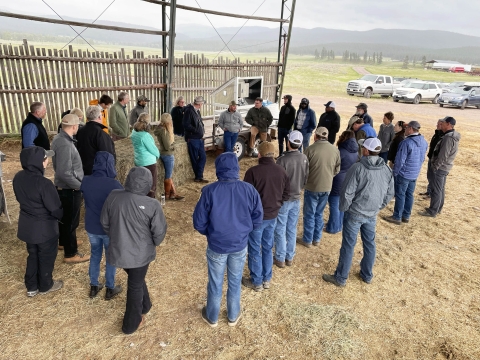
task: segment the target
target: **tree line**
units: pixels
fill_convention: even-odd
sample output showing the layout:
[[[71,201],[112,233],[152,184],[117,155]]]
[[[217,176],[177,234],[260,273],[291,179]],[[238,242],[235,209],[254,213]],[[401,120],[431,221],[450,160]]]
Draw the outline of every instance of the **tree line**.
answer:
[[[362,63],[380,64],[383,62],[383,53],[381,52],[378,53],[374,52],[370,56],[366,50],[363,55],[363,56],[356,52],[345,50],[342,54],[342,60],[346,62],[355,62],[357,63],[364,62]],[[324,60],[331,60],[335,59],[335,52],[332,50],[327,50],[324,46],[320,52],[315,48],[315,59]]]

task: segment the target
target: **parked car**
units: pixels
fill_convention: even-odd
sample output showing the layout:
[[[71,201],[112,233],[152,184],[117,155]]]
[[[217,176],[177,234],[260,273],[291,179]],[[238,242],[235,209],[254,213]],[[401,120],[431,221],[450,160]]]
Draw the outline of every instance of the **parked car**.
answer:
[[[443,93],[450,92],[454,89],[457,88],[463,88],[465,82],[452,82],[443,88],[442,91]]]
[[[394,89],[400,86],[400,82],[395,82],[391,76],[382,75],[378,75],[368,74],[370,75],[365,75],[361,78],[357,80],[353,80],[348,82],[346,90],[348,94],[352,96],[356,95],[361,96],[368,98],[375,94],[379,94],[383,97],[387,97],[392,96]]]
[[[451,92],[447,93],[443,93],[440,97],[438,101],[440,107],[446,106],[452,106],[463,109],[468,106],[474,106],[480,109],[480,82],[478,86],[465,86],[462,88],[454,88]]]
[[[418,104],[423,101],[430,101],[433,103],[437,103],[438,99],[442,92],[441,88],[438,84],[431,82],[414,82],[409,85],[409,87],[396,89],[393,95],[393,101],[397,102],[400,101],[406,102],[410,102],[414,104]]]

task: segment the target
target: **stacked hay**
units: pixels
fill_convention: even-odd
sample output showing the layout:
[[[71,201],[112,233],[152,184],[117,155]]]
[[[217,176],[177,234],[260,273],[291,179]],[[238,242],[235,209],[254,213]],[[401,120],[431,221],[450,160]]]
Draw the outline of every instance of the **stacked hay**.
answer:
[[[175,155],[175,164],[173,174],[173,179],[176,186],[181,186],[187,181],[193,179],[194,175],[188,153],[187,143],[184,141],[183,137],[175,136]],[[126,139],[115,142],[117,179],[123,184],[130,169],[135,166],[134,161],[133,148],[131,140],[128,138]],[[158,174],[157,181],[156,196],[158,200],[165,189],[163,184],[165,172],[162,161],[159,159],[157,162],[157,168]],[[158,142],[156,136],[151,133],[155,141],[158,148]]]

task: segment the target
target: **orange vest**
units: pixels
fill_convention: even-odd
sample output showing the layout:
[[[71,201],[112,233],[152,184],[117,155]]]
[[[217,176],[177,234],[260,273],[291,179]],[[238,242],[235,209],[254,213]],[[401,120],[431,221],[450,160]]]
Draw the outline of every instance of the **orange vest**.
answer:
[[[108,123],[108,110],[102,108],[101,112],[102,118],[102,124],[107,128],[102,130],[108,134],[109,134]],[[92,106],[99,105],[99,101],[96,99],[89,101],[89,105]]]

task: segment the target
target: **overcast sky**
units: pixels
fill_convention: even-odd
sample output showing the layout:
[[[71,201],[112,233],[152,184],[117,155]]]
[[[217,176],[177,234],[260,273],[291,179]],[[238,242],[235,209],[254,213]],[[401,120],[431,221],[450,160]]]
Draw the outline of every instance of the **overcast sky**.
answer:
[[[335,1],[297,0],[294,22],[294,26],[308,28],[319,27],[349,30],[367,30],[377,28],[433,30],[445,30],[479,36],[478,15],[480,11],[480,1],[476,0],[461,1],[431,0],[404,0],[400,1],[384,0],[339,0]],[[114,4],[102,15],[101,20],[111,20],[161,28],[161,6],[137,0],[115,0]],[[250,15],[260,6],[255,15],[267,17],[280,17],[281,0],[179,0],[179,4],[226,12],[231,12]],[[61,15],[94,20],[113,0],[44,0]],[[41,0],[0,0],[0,6],[9,10],[34,15],[54,14]],[[177,15],[178,31],[182,24],[192,24],[196,23],[209,26],[208,20],[200,13],[178,10]],[[208,15],[215,27],[231,26],[240,27],[246,20]],[[276,23],[269,22],[249,21],[246,26],[260,26],[277,27]],[[287,0],[287,6],[291,5],[292,0]]]

